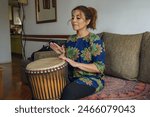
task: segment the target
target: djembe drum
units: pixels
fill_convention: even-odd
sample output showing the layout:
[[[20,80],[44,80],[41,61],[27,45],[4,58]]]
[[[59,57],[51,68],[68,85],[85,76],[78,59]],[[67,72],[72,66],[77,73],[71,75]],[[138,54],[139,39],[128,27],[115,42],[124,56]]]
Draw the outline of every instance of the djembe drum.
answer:
[[[67,70],[67,63],[64,61],[60,59],[55,57],[51,57],[51,58],[40,59],[35,61],[28,64],[26,68],[26,72],[28,77],[28,79],[31,89],[33,97],[33,99],[39,99],[43,100],[50,99],[57,100],[55,99],[60,99],[61,95],[62,92],[66,84]]]

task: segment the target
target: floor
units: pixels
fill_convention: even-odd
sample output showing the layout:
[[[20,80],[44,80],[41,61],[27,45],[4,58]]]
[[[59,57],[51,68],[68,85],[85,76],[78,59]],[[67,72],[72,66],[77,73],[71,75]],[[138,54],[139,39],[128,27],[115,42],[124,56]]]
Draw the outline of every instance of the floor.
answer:
[[[22,83],[21,78],[21,69],[20,71],[21,66],[21,62],[22,58],[18,56],[14,55],[12,57],[12,63],[2,64],[0,64],[0,99],[3,100],[28,100],[32,99],[31,96],[32,98],[30,90],[28,86]]]

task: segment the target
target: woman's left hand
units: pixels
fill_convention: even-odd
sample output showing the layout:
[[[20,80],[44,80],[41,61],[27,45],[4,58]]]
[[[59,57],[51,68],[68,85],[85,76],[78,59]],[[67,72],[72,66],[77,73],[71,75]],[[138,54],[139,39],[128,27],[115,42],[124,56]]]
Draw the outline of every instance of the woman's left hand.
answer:
[[[63,55],[61,55],[58,57],[64,60],[69,63],[72,67],[74,67],[78,68],[87,72],[97,73],[101,73],[100,72],[97,68],[95,64],[91,63],[92,64],[87,64],[76,62],[73,60],[66,57],[62,54]]]
[[[76,67],[77,67],[79,63],[72,60],[64,56],[60,56],[58,57],[64,60],[70,64],[71,66]]]

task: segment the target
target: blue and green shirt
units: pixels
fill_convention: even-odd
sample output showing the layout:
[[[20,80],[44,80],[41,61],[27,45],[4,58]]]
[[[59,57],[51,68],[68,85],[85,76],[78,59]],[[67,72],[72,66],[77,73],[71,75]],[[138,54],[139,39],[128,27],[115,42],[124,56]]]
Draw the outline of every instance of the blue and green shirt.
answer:
[[[78,39],[76,34],[69,37],[69,38],[66,45],[66,53],[67,57],[77,62],[87,64],[94,63],[100,72],[101,73],[92,73],[84,71],[78,68],[74,68],[70,66],[69,67],[69,72],[70,76],[69,77],[70,81],[71,81],[75,82],[79,84],[86,85],[93,87],[96,89],[96,92],[101,90],[103,88],[103,84],[101,79],[104,75],[105,63],[104,65],[105,56],[105,52],[104,43],[101,38],[97,35],[93,33],[90,33],[88,36],[80,38],[79,37]]]

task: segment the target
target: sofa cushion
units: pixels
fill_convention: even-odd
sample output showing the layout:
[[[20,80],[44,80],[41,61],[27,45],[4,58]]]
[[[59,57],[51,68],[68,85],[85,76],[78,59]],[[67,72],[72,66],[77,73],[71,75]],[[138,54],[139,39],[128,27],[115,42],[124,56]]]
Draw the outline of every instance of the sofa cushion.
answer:
[[[150,32],[145,32],[147,33],[144,33],[141,44],[142,44],[141,47],[141,51],[140,62],[141,60],[140,64],[140,68],[138,80],[148,83],[150,83]]]
[[[105,32],[102,37],[104,41],[105,45],[106,53],[106,59],[105,63],[106,65],[105,74],[108,75],[114,76],[130,80],[136,80],[138,75],[139,67],[139,58],[140,48],[142,36],[144,34],[136,34],[124,35],[109,33]]]

